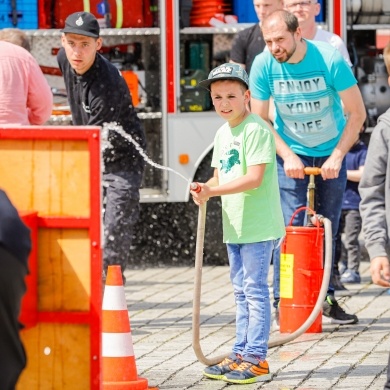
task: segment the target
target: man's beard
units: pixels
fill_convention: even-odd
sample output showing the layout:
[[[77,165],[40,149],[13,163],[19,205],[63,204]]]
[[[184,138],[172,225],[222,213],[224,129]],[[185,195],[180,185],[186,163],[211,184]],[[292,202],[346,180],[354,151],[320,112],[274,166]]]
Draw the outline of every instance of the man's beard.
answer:
[[[276,58],[274,57],[276,61],[280,62],[278,63],[283,63],[288,62],[288,61],[294,54],[296,50],[297,45],[294,42],[294,46],[292,50],[288,52],[286,50],[286,56],[284,57]]]

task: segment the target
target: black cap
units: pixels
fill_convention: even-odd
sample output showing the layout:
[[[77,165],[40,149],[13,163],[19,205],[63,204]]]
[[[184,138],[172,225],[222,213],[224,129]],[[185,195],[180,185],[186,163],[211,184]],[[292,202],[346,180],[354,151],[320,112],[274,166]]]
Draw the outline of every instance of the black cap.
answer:
[[[249,78],[247,73],[240,65],[233,63],[225,63],[213,69],[209,74],[208,79],[199,82],[198,84],[202,87],[209,89],[211,84],[216,81],[225,80],[234,80],[242,82],[249,89]]]
[[[65,27],[60,32],[67,33],[71,33],[95,38],[99,38],[100,28],[98,22],[94,15],[90,13],[86,12],[77,12],[72,14],[67,17],[65,23]]]

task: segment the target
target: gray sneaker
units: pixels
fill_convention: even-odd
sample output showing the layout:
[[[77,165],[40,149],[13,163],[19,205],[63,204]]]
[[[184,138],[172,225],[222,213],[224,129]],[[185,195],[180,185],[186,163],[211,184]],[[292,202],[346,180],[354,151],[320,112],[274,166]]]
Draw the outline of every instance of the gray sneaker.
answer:
[[[353,270],[347,269],[342,275],[340,279],[340,282],[343,283],[356,284],[360,284],[361,282],[361,278],[359,272],[357,272]]]
[[[335,324],[354,324],[358,322],[358,317],[353,314],[348,314],[341,308],[336,300],[333,296],[328,295],[325,300],[323,304],[323,315],[330,319],[330,323]]]
[[[345,260],[341,260],[343,261],[339,261],[339,267],[338,265],[339,273],[340,275],[344,275],[343,274],[347,269],[347,261]]]

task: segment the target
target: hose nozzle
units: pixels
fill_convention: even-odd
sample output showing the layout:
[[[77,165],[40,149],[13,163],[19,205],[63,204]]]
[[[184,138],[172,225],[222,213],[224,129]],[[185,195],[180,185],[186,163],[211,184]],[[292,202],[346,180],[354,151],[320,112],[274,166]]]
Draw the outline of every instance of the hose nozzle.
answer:
[[[201,186],[196,182],[194,182],[190,184],[190,188],[192,192],[193,191],[197,193],[199,193],[201,190]]]

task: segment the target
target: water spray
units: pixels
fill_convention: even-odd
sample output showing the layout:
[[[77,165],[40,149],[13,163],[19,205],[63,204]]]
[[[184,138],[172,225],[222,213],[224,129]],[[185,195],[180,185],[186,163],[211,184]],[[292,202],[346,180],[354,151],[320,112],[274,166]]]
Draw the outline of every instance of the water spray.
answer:
[[[190,184],[191,181],[184,176],[180,173],[173,169],[169,167],[161,165],[157,163],[150,159],[143,149],[133,137],[129,134],[125,132],[121,126],[115,123],[105,123],[103,126],[103,135],[104,147],[107,148],[112,147],[108,140],[108,131],[111,130],[115,131],[132,144],[133,144],[136,149],[145,161],[150,165],[158,169],[169,171],[177,175],[187,182],[185,183]]]

